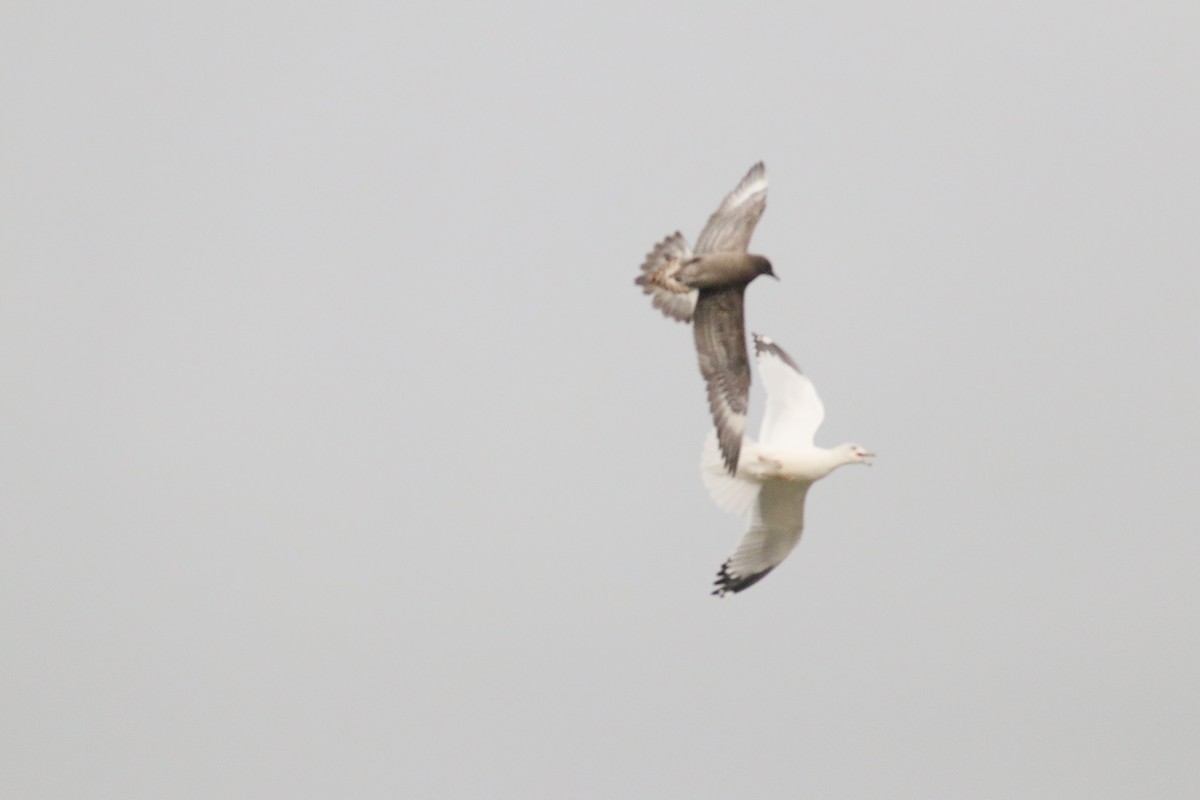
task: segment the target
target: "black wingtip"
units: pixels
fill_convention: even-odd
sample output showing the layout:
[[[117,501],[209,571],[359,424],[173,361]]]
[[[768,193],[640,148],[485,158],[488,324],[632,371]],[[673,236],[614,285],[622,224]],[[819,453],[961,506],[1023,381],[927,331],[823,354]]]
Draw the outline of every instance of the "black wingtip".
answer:
[[[789,354],[785,351],[769,337],[758,333],[752,333],[756,357],[760,357],[765,354],[769,354],[780,359],[792,368],[798,372],[803,373],[803,371],[795,361],[791,358]]]
[[[738,593],[752,586],[761,580],[772,571],[774,567],[746,576],[739,576],[731,575],[729,571],[730,561],[728,560],[721,566],[714,584],[716,588],[710,593],[714,596],[723,597],[729,593]]]

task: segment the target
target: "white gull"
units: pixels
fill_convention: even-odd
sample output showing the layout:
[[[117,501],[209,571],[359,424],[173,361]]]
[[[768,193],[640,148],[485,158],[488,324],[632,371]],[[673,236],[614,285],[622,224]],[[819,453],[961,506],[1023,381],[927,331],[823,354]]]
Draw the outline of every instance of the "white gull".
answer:
[[[758,442],[746,438],[736,476],[728,475],[714,432],[707,437],[701,462],[702,477],[715,503],[724,509],[750,518],[750,526],[736,550],[720,568],[713,593],[718,596],[739,592],[760,581],[786,558],[798,543],[803,529],[804,505],[809,486],[845,464],[868,464],[875,454],[856,444],[844,444],[828,450],[814,445],[814,434],[824,419],[824,408],[813,384],[786,353],[768,337],[754,334],[755,354],[767,396],[766,410]]]

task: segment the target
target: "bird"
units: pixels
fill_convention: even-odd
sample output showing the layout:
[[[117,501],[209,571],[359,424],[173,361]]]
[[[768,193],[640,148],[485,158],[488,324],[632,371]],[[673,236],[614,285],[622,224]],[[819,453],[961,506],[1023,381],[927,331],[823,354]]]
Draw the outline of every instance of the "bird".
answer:
[[[825,417],[824,406],[812,382],[800,369],[789,355],[769,337],[754,333],[753,338],[758,370],[766,391],[766,409],[758,440],[746,439],[738,472],[731,476],[724,469],[715,431],[707,436],[701,459],[701,477],[717,507],[751,518],[749,527],[733,554],[720,566],[712,593],[719,597],[742,591],[762,580],[791,553],[802,535],[805,499],[811,485],[845,464],[870,464],[876,454],[852,442],[828,449],[814,445],[814,435]]]
[[[647,255],[635,282],[666,317],[692,324],[700,371],[706,383],[707,397],[724,465],[730,475],[736,474],[745,426],[751,375],[745,338],[744,297],[745,287],[761,274],[776,277],[769,259],[747,252],[751,236],[765,208],[768,179],[763,162],[756,163],[713,213],[700,233],[694,251],[679,230],[661,240]]]

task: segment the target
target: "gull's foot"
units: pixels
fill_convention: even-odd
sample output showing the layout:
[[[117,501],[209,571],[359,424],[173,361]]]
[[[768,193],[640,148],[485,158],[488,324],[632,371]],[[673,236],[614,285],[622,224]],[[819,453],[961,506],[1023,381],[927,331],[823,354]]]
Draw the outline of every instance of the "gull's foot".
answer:
[[[781,461],[768,457],[760,453],[757,457],[758,462],[764,466],[767,473],[773,473],[777,476],[782,470],[783,466]]]

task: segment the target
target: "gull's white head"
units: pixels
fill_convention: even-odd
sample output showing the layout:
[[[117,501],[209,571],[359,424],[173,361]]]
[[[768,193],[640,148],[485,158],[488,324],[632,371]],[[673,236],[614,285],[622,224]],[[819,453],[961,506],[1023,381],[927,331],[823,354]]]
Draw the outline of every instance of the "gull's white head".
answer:
[[[850,443],[842,445],[837,449],[844,459],[843,463],[848,464],[864,464],[868,466],[872,466],[872,459],[877,455],[873,452],[869,451],[857,444]]]

